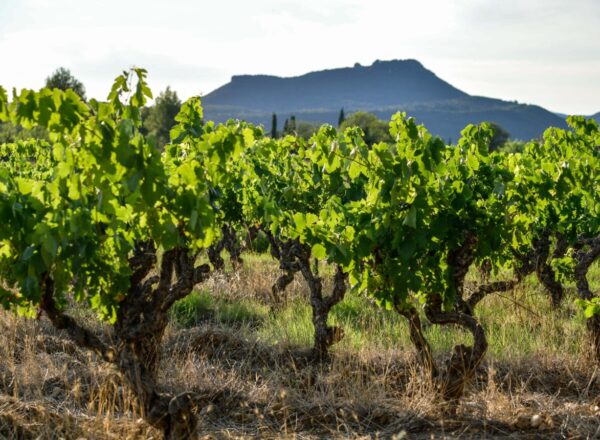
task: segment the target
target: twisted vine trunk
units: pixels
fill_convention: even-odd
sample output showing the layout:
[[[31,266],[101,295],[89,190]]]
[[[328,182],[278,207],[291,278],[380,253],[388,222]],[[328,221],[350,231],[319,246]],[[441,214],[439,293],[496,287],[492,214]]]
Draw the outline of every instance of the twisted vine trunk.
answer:
[[[224,260],[221,255],[221,253],[225,246],[223,240],[219,240],[219,241],[209,246],[207,250],[207,255],[209,260],[213,267],[213,270],[220,271],[224,270],[225,264]]]
[[[476,236],[467,234],[462,244],[449,252],[446,260],[451,272],[451,282],[455,292],[455,306],[453,311],[443,311],[443,297],[439,294],[430,294],[425,309],[426,317],[431,323],[441,325],[457,325],[467,330],[472,334],[474,342],[472,346],[468,346],[461,344],[455,346],[452,355],[442,370],[437,366],[433,357],[431,348],[423,333],[421,321],[417,310],[411,306],[405,307],[395,304],[396,311],[408,319],[411,342],[415,346],[420,364],[429,374],[444,401],[454,405],[463,395],[465,386],[473,377],[487,350],[488,344],[483,327],[473,315],[473,311],[479,302],[489,294],[512,289],[520,280],[519,276],[514,280],[488,282],[480,286],[465,299],[465,278],[470,267],[475,259]]]
[[[283,297],[288,286],[293,282],[296,273],[300,271],[300,267],[296,256],[302,252],[301,245],[297,240],[282,240],[274,236],[270,231],[266,233],[270,243],[271,254],[279,263],[279,267],[284,273],[280,275],[271,288],[272,297],[275,307],[281,306],[285,302]]]
[[[456,402],[463,396],[465,386],[474,376],[476,369],[484,358],[488,345],[484,330],[476,318],[460,311],[443,312],[441,298],[437,294],[425,310],[427,318],[434,324],[447,325],[451,324],[458,325],[466,329],[473,335],[474,343],[471,347],[460,344],[455,346],[452,355],[445,368],[438,376],[437,380],[443,399],[448,402]]]
[[[312,312],[312,320],[315,332],[313,350],[313,355],[320,360],[324,360],[328,358],[329,347],[342,339],[344,335],[343,329],[337,326],[331,327],[327,324],[328,316],[331,308],[340,302],[343,298],[347,289],[347,275],[340,266],[336,266],[336,271],[333,281],[333,287],[330,295],[324,297],[323,292],[322,278],[318,275],[318,266],[317,261],[311,268],[311,249],[297,240],[281,240],[268,231],[267,235],[271,244],[271,255],[280,262],[280,269],[284,271],[272,288],[273,298],[277,305],[281,303],[280,293],[292,282],[296,273],[300,272],[308,285],[310,293],[310,301]]]
[[[408,319],[411,339],[416,348],[421,365],[428,370],[443,400],[453,405],[463,396],[465,386],[474,376],[476,369],[484,358],[488,345],[483,328],[472,314],[472,307],[491,290],[491,288],[479,290],[476,298],[472,296],[465,302],[464,295],[464,283],[466,275],[474,259],[475,248],[477,241],[475,235],[467,234],[461,246],[448,252],[447,263],[451,270],[451,280],[455,293],[455,310],[449,311],[443,311],[443,299],[440,294],[430,294],[425,309],[426,316],[431,323],[441,325],[459,325],[472,333],[474,341],[473,347],[469,347],[462,344],[456,345],[450,358],[443,369],[439,369],[435,364],[430,347],[423,335],[420,319],[417,312],[413,307],[405,310],[396,309]]]
[[[428,373],[432,381],[438,377],[439,373],[433,357],[431,347],[424,335],[421,322],[418,311],[414,307],[402,308],[395,304],[396,311],[408,320],[409,328],[409,333],[411,341],[416,349],[419,363]]]
[[[461,344],[455,346],[451,357],[443,370],[438,376],[437,380],[443,399],[448,402],[455,402],[462,397],[465,385],[473,378],[476,369],[484,358],[488,345],[483,328],[472,314],[470,306],[464,299],[464,284],[466,275],[475,258],[475,249],[478,239],[472,234],[467,234],[462,245],[450,251],[447,258],[447,262],[452,271],[452,281],[456,296],[457,309],[453,311],[443,311],[443,298],[438,294],[431,295],[425,310],[428,320],[434,324],[445,325],[458,325],[469,331],[473,336],[474,343],[472,347]]]
[[[234,269],[237,270],[243,265],[243,260],[241,257],[242,249],[240,244],[235,230],[231,225],[225,224],[222,228],[223,238],[224,246],[230,256],[231,263]]]
[[[469,315],[473,315],[474,310],[478,303],[486,297],[487,295],[498,292],[503,292],[508,291],[512,289],[518,284],[519,280],[515,279],[516,280],[497,281],[491,282],[480,286],[473,292],[470,295],[465,301],[465,304],[469,307],[467,307],[466,311]]]
[[[259,232],[263,229],[259,226],[255,225],[248,227],[246,227],[246,233],[244,241],[244,246],[243,244],[244,249],[250,249],[251,251],[255,251],[254,241],[256,240],[259,234]]]
[[[327,322],[329,313],[332,307],[339,303],[345,296],[347,275],[338,264],[333,282],[332,293],[324,298],[323,293],[322,278],[314,274],[310,267],[310,262],[308,257],[305,258],[301,260],[301,271],[309,286],[310,292],[310,300],[312,311],[312,319],[315,330],[313,352],[318,359],[326,359],[328,356],[328,351],[330,346],[340,341],[344,335],[343,329],[336,326],[330,327]]]
[[[168,321],[168,310],[174,302],[188,295],[196,284],[203,281],[209,273],[208,266],[194,267],[195,256],[189,256],[185,248],[176,248],[164,253],[158,276],[148,276],[156,264],[156,251],[151,243],[138,244],[130,261],[132,272],[129,292],[120,305],[114,327],[114,344],[107,343],[57,308],[54,299],[54,285],[49,277],[44,282],[44,295],[41,307],[56,327],[65,330],[78,345],[93,350],[108,362],[115,364],[134,393],[143,411],[143,416],[148,423],[163,432],[165,439],[192,439],[197,421],[194,414],[195,397],[191,392],[177,395],[162,392],[157,382],[157,375],[161,354],[161,344]]]
[[[224,260],[221,255],[222,250],[226,250],[230,256],[230,260],[235,271],[243,265],[243,260],[241,257],[242,249],[238,240],[234,228],[227,224],[225,224],[221,227],[222,237],[218,242],[208,247],[207,254],[210,262],[216,271],[220,271],[224,270],[225,264]]]
[[[556,309],[560,308],[561,303],[564,297],[564,289],[561,283],[557,281],[555,272],[548,261],[550,254],[550,235],[548,231],[544,231],[538,239],[534,241],[534,247],[536,256],[535,263],[535,269],[538,280],[543,285],[550,295],[552,306]],[[557,233],[557,244],[552,256],[554,258],[563,257],[568,247],[567,242],[563,239],[561,235]]]
[[[514,258],[517,263],[514,267],[514,272],[518,281],[523,280],[527,276],[534,272],[536,264],[536,259],[535,250],[531,249],[528,252],[524,253],[519,252],[518,250],[512,249],[512,253]]]
[[[589,247],[587,251],[580,249],[574,254],[577,262],[574,273],[575,273],[576,285],[579,297],[585,300],[593,300],[596,296],[591,290],[587,278],[587,274],[590,266],[600,255],[600,237],[589,240],[583,240],[581,245]],[[595,315],[587,320],[587,325],[588,331],[590,335],[591,343],[596,361],[600,363],[600,315]]]

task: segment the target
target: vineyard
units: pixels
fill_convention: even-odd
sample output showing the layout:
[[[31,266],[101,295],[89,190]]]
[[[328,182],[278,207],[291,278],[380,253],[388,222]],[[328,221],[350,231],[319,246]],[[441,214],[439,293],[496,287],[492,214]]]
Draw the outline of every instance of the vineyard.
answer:
[[[489,124],[467,126],[456,145],[447,145],[403,113],[395,115],[388,126],[394,142],[368,145],[360,128],[339,131],[325,124],[309,141],[291,134],[274,140],[262,128],[236,120],[218,125],[204,119],[199,97],[184,103],[163,151],[140,132],[142,109],[152,97],[143,68],[118,76],[106,101],[83,101],[75,92],[45,89],[8,94],[0,87],[0,120],[28,128],[43,127],[49,140],[32,139],[0,146],[0,298],[3,308],[1,332],[31,339],[31,320],[55,347],[53,352],[70,353],[95,365],[110,366],[112,393],[121,397],[110,419],[135,420],[141,437],[159,434],[169,439],[193,438],[210,423],[232,416],[224,403],[216,417],[213,407],[245,387],[232,381],[223,389],[202,392],[209,386],[188,376],[208,366],[190,356],[181,362],[181,351],[218,359],[215,376],[225,375],[234,364],[254,363],[246,377],[265,377],[273,370],[288,377],[272,391],[271,416],[256,405],[239,422],[251,426],[273,420],[270,432],[244,432],[242,436],[276,436],[298,422],[298,413],[312,414],[306,428],[326,436],[369,436],[378,431],[446,434],[436,420],[464,420],[465,404],[483,384],[493,383],[486,354],[498,355],[497,331],[490,335],[491,324],[517,310],[526,318],[503,329],[537,318],[553,337],[535,349],[552,354],[551,339],[565,344],[558,349],[569,361],[538,363],[533,372],[541,390],[544,378],[563,370],[572,375],[550,395],[576,389],[589,414],[574,425],[568,419],[539,415],[499,426],[490,423],[489,434],[500,436],[535,429],[535,435],[583,438],[599,435],[600,296],[595,291],[600,245],[600,131],[595,121],[569,116],[569,130],[548,128],[542,139],[529,142],[521,154],[489,151],[493,132]],[[221,313],[222,322],[249,315],[243,326],[252,333],[252,308],[260,307],[262,320],[277,320],[288,331],[295,319],[307,328],[310,340],[301,337],[292,348],[284,345],[274,329],[258,343],[230,336],[221,328],[209,331],[194,311],[203,305]],[[364,395],[387,395],[362,413],[354,408],[320,406],[316,397],[343,391],[344,383],[360,383]],[[438,417],[398,416],[397,402],[419,408],[412,395],[425,399]],[[314,401],[291,417],[285,403],[291,392],[311,396]],[[385,360],[398,337],[410,343],[402,360],[403,369]],[[492,413],[475,414],[477,434],[451,423],[462,435],[479,437]],[[365,341],[376,346],[379,354],[364,362],[352,354]],[[503,350],[516,353],[527,344],[507,329]],[[7,386],[8,367],[0,364],[0,394],[17,396],[16,385]],[[29,438],[25,431],[10,431],[0,402],[0,435]],[[244,295],[252,284],[260,284],[261,297],[249,304]],[[354,324],[369,321],[376,322],[361,336]],[[538,292],[522,301],[514,294],[529,289]],[[526,349],[515,369],[524,368],[528,353]],[[165,385],[178,376],[177,386]],[[90,401],[101,401],[97,391]]]

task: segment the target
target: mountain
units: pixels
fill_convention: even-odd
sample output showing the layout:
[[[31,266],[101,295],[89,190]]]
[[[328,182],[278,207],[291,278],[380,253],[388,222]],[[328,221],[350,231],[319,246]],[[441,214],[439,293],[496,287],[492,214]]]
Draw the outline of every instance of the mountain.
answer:
[[[600,125],[600,112],[599,112],[595,114],[590,116],[590,118],[591,118],[595,119]]]
[[[538,106],[469,95],[441,79],[416,60],[394,60],[390,61],[375,61],[370,67],[357,64],[350,68],[342,68],[313,72],[295,77],[281,77],[265,75],[245,75],[233,76],[230,82],[203,97],[205,118],[221,122],[233,117],[263,125],[270,130],[272,113],[276,113],[281,121],[295,114],[297,120],[337,124],[340,108],[347,113],[364,110],[374,113],[383,119],[388,119],[398,111],[404,111],[425,125],[429,131],[446,139],[457,139],[461,130],[470,123],[493,121],[505,128],[515,139],[529,139],[540,136],[548,126],[567,127],[564,119]]]

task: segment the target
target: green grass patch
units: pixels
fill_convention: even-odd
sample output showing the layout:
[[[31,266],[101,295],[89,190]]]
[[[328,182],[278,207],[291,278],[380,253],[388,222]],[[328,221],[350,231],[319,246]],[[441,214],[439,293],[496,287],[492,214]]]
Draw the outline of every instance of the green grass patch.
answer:
[[[549,298],[534,276],[530,276],[513,291],[489,295],[477,306],[476,315],[486,330],[489,346],[488,355],[498,360],[529,356],[536,353],[580,355],[585,350],[586,330],[582,312],[574,304],[573,286],[567,285],[568,295],[560,311],[555,311],[551,308]],[[188,327],[209,321],[240,330],[268,344],[284,343],[307,347],[312,346],[314,333],[310,307],[307,297],[300,296],[289,300],[286,306],[272,311],[269,305],[257,299],[247,298],[234,301],[223,295],[214,295],[205,290],[198,290],[174,305],[170,316],[177,325]],[[390,349],[413,350],[405,319],[394,311],[384,310],[365,297],[349,293],[344,300],[333,308],[329,318],[331,324],[344,328],[345,336],[335,349],[355,351],[359,349],[385,350]],[[472,344],[472,336],[459,327],[432,325],[423,317],[424,332],[435,353],[447,352],[457,343]],[[244,254],[247,276],[252,276],[253,270],[258,272],[260,267],[278,264],[267,254],[251,254]],[[597,288],[600,283],[600,268],[596,264],[590,272],[590,280],[593,288]],[[469,273],[469,279],[479,283],[477,273]],[[329,273],[331,268],[323,266],[323,273]],[[508,279],[507,274],[501,274],[500,278]]]
[[[205,322],[210,321],[236,327],[243,326],[256,327],[265,319],[268,314],[268,307],[260,304],[258,302],[246,299],[237,301],[231,301],[225,298],[216,297],[206,290],[199,290],[193,292],[185,298],[175,303],[170,311],[170,319],[177,325],[181,327],[193,327]]]

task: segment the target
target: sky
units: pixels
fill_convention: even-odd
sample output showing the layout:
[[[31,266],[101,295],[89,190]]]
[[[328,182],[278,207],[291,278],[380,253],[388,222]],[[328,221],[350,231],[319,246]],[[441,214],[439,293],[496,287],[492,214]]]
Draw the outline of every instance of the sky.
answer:
[[[113,79],[125,69],[136,65],[148,69],[150,86],[156,94],[168,85],[183,99],[206,94],[229,81],[232,75],[245,74],[300,75],[310,71],[363,64],[370,65],[374,60],[416,59],[438,76],[467,93],[540,105],[554,112],[589,115],[600,111],[600,0],[256,0],[160,0],[0,0],[0,84],[6,88],[39,88],[57,67],[66,67],[85,85],[88,97],[106,98]]]

